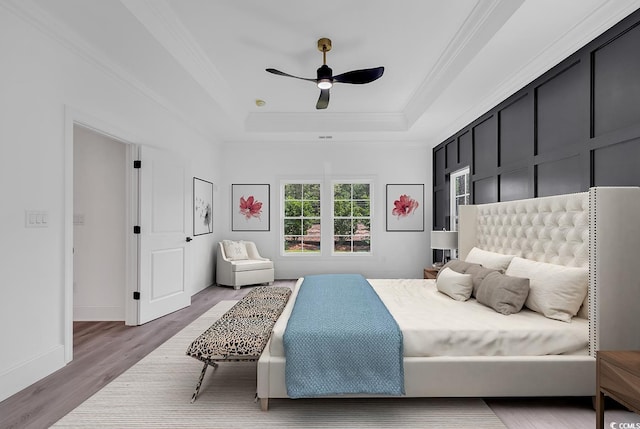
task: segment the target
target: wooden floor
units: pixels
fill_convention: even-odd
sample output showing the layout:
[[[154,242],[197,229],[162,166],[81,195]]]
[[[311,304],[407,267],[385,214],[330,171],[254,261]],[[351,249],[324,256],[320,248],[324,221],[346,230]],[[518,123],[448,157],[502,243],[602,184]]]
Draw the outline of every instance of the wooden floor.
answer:
[[[193,297],[191,306],[139,327],[127,327],[121,322],[74,322],[74,360],[65,367],[0,403],[0,429],[29,428],[40,429],[48,427],[88,398],[217,303],[223,300],[239,299],[249,291],[249,286],[236,291],[231,288],[213,286],[202,291]],[[595,417],[590,398],[494,398],[485,400],[507,427],[512,429],[563,428],[595,428]],[[619,408],[606,412],[607,428],[611,422],[637,422],[640,428],[640,417]],[[295,281],[277,281],[277,285],[293,287]]]
[[[191,306],[138,327],[125,326],[123,322],[74,322],[74,359],[63,368],[0,403],[0,429],[29,428],[38,429],[47,428],[76,407],[122,373],[217,303],[223,300],[237,300],[244,296],[251,288],[243,288],[237,291],[232,288],[212,286],[193,296]]]

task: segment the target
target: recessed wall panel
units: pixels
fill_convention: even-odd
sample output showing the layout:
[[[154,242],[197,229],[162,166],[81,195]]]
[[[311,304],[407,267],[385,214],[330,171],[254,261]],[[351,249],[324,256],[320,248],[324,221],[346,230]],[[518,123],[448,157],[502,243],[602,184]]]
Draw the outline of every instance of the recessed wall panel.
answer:
[[[582,189],[582,170],[579,156],[575,156],[539,164],[536,168],[537,188],[537,196],[541,197],[586,191],[588,189]]]
[[[506,107],[499,111],[499,131],[500,137],[499,141],[500,165],[503,166],[525,159],[533,155],[533,125],[534,117],[529,95],[527,94],[517,100]]]
[[[184,249],[180,248],[155,251],[151,253],[151,276],[152,280],[151,285],[151,302],[184,291],[184,273],[181,269],[177,271],[176,267],[184,267]]]
[[[493,173],[497,166],[497,120],[495,114],[473,128],[473,174],[477,174],[481,176]]]
[[[440,229],[445,227],[445,216],[447,216],[448,210],[446,206],[445,190],[439,190],[434,193],[434,218],[433,223],[435,228]]]
[[[612,131],[640,123],[640,59],[638,48],[640,44],[640,24],[636,26],[593,52],[593,119],[594,135],[599,136]]]
[[[536,155],[543,155],[568,145],[587,141],[589,137],[589,94],[588,79],[583,77],[585,70],[580,68],[580,63],[578,61],[536,88],[537,142],[537,150]]]
[[[472,135],[470,131],[468,131],[458,137],[459,163],[460,168],[471,166],[472,158]]]
[[[498,195],[497,178],[494,176],[490,177],[473,182],[473,196],[474,204],[480,204],[498,202]]]
[[[594,182],[594,186],[640,186],[640,139],[635,139],[625,142],[600,148],[593,151]]]
[[[452,140],[445,145],[446,154],[446,158],[445,167],[447,169],[454,168],[457,164],[458,153],[457,146],[457,140]]]
[[[434,186],[438,187],[439,186],[443,186],[445,181],[445,148],[442,148],[435,151],[434,156]]]
[[[501,174],[499,182],[500,196],[500,201],[509,201],[528,198],[532,197],[529,188],[529,177],[528,168],[525,168]]]

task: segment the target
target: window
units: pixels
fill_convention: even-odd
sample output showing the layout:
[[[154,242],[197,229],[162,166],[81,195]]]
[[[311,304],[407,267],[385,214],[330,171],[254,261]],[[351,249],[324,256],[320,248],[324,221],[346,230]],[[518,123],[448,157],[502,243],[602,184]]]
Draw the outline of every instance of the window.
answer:
[[[333,188],[333,252],[341,254],[350,253],[371,253],[371,183],[334,183]]]
[[[284,235],[283,244],[285,253],[320,253],[321,247],[321,187],[319,183],[286,183],[283,188],[283,229]]]
[[[457,231],[458,229],[459,206],[470,204],[469,172],[469,167],[468,167],[450,174],[450,193],[451,197],[450,218],[450,230]]]

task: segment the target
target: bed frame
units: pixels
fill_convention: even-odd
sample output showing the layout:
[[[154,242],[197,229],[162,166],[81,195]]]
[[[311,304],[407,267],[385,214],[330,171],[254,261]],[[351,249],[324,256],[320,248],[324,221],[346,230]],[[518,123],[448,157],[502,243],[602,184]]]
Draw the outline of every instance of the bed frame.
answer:
[[[616,349],[621,350],[640,349],[640,330],[637,322],[640,311],[640,187],[594,187],[589,192],[481,205],[461,206],[459,222],[459,258],[464,259],[473,246],[500,253],[516,255],[537,261],[589,268],[589,294],[578,316],[589,318],[589,355],[431,357],[404,358],[405,390],[408,397],[594,396],[596,391],[595,378],[595,356],[597,350]],[[268,398],[286,398],[285,358],[271,355],[268,344],[258,362],[257,393],[263,410],[268,410]]]

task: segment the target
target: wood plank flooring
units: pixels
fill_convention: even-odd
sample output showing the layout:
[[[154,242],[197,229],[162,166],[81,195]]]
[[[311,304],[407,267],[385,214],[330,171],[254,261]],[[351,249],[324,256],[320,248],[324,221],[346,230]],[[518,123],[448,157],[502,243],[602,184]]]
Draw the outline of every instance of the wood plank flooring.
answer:
[[[227,287],[212,286],[194,295],[191,306],[138,327],[127,327],[121,322],[74,322],[74,360],[65,367],[0,403],[0,428],[5,429],[29,428],[40,429],[48,427],[88,398],[221,300],[238,300],[252,288],[245,287],[237,291]],[[486,398],[486,402],[509,429],[531,429],[590,428],[595,427],[595,417],[590,398]],[[605,416],[608,427],[611,422],[640,424],[640,417],[615,405],[607,409]],[[293,287],[296,281],[277,281],[276,285]]]
[[[236,291],[232,288],[212,286],[193,296],[191,306],[137,327],[125,326],[123,322],[74,322],[74,359],[68,365],[45,378],[10,397],[0,403],[0,429],[29,428],[38,429],[47,428],[80,404],[217,303],[223,300],[236,300],[241,298],[251,289],[246,287]],[[282,282],[287,285],[295,282]]]

